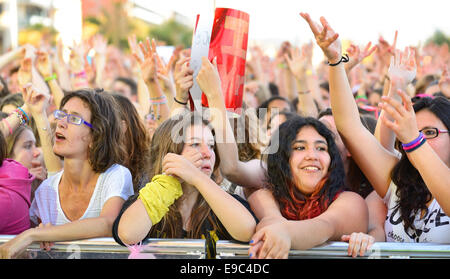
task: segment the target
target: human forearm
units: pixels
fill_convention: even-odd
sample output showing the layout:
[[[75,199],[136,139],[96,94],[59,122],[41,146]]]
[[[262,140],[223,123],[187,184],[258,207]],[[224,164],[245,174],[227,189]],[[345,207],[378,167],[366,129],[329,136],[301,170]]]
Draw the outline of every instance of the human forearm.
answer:
[[[0,69],[4,68],[6,65],[13,61],[17,59],[20,59],[22,48],[19,48],[12,50],[0,56]]]
[[[97,217],[95,218],[88,218],[60,225],[47,227],[37,227],[24,232],[30,242],[29,243],[46,241],[50,242],[69,241],[103,237],[112,237],[112,225],[114,220],[103,217]]]
[[[306,78],[300,78],[302,79],[297,78],[296,80],[297,88],[297,93],[298,99],[297,110],[300,115],[304,117],[317,117],[318,113],[316,105],[315,105],[313,96],[309,86],[308,85]]]
[[[55,155],[53,151],[52,138],[52,131],[47,117],[44,111],[42,114],[36,115],[33,114],[33,118],[34,118],[40,139],[44,157],[45,166],[49,172],[57,172],[61,170],[63,166],[61,161],[59,157]]]
[[[64,96],[64,92],[63,91],[59,85],[56,80],[50,80],[48,83],[51,93],[53,97],[53,100],[57,108],[59,108],[62,100]]]
[[[145,81],[146,86],[147,86],[150,98],[151,99],[161,99],[161,100],[166,97],[165,96],[157,80],[158,79],[155,79],[151,80]],[[152,105],[150,101],[150,105],[152,110],[157,112],[157,119],[158,123],[162,123],[164,121],[168,118],[170,114],[170,110],[168,106],[167,102],[159,104],[153,105]]]
[[[246,242],[249,241],[255,231],[256,223],[250,212],[237,200],[232,196],[226,192],[205,175],[200,175],[197,179],[195,186],[224,226],[232,237],[237,240]],[[239,215],[239,219],[235,217]]]
[[[316,218],[312,219],[300,221],[285,221],[285,226],[287,230],[291,237],[291,249],[298,250],[304,250],[312,248],[316,246],[324,243],[330,239],[334,234],[334,230],[331,224],[321,219]]]
[[[330,91],[331,105],[337,129],[343,134],[348,136],[354,133],[354,127],[362,127],[359,117],[359,111],[353,96],[343,64],[342,63],[338,65],[329,67],[329,79]]]
[[[130,245],[138,243],[144,239],[149,232],[153,224],[150,218],[142,201],[138,198],[135,202],[126,209],[120,218],[118,226],[118,235],[121,241],[126,244]]]
[[[422,178],[432,195],[438,202],[441,207],[447,215],[450,215],[450,169],[439,157],[428,143],[424,144],[419,148],[407,154],[408,158],[412,164],[419,172]]]

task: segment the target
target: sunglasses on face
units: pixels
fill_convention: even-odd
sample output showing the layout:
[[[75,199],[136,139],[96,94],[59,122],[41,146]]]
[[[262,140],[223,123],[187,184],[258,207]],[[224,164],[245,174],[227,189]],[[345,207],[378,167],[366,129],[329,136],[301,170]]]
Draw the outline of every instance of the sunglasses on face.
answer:
[[[69,114],[68,114],[63,111],[59,110],[55,110],[54,113],[53,112],[55,118],[59,120],[62,120],[67,117],[67,122],[71,124],[79,125],[84,124],[92,129],[94,129],[93,128],[92,124],[91,124],[83,119],[83,118],[77,115]]]

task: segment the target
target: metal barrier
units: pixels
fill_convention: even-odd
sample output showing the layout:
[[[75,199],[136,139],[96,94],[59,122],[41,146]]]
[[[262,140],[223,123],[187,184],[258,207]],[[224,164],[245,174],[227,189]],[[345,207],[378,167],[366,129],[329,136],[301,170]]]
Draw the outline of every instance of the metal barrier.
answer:
[[[87,240],[64,242],[58,242],[52,247],[51,251],[47,252],[40,249],[40,245],[36,243],[29,246],[21,258],[56,259],[126,259],[130,254],[130,250],[117,244],[113,238],[96,238]],[[427,243],[398,243],[378,242],[373,245],[371,250],[367,252],[364,258],[381,259],[406,258],[417,259],[429,258],[436,259],[450,259],[450,245]],[[149,239],[143,243],[141,251],[145,258],[168,259],[205,259],[205,240],[199,239]],[[291,250],[289,254],[289,258],[296,259],[310,259],[314,258],[329,259],[350,258],[347,254],[348,243],[342,242],[328,242],[324,244],[307,250]],[[217,259],[248,259],[248,251],[249,245],[245,245],[229,241],[225,241],[219,240],[216,245]],[[15,236],[12,235],[0,235],[0,244],[10,240]]]
[[[371,248],[362,258],[379,259],[394,259],[392,258],[406,259],[445,258],[450,259],[450,245],[446,245],[430,243],[403,243],[381,242],[376,242]],[[324,244],[307,250],[291,250],[289,254],[289,259],[338,259],[349,258],[348,253],[348,243],[344,242],[328,242]],[[248,251],[249,245],[238,244],[227,241],[218,241],[216,245],[217,258],[227,259],[248,258]]]

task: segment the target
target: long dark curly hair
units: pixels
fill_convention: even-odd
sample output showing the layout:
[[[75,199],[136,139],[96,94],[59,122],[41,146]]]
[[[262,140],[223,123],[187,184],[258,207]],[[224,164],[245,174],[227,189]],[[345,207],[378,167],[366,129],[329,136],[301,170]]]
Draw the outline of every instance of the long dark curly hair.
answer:
[[[267,186],[272,192],[280,207],[282,215],[286,218],[292,220],[301,220],[313,218],[325,211],[338,194],[345,189],[345,173],[344,166],[337,147],[334,141],[332,133],[325,125],[316,119],[311,117],[304,118],[297,116],[286,121],[279,126],[278,132],[273,135],[268,148],[279,148],[274,152],[265,152],[265,160],[267,164]],[[331,160],[327,175],[318,184],[315,192],[308,197],[299,191],[295,184],[289,163],[292,152],[292,145],[299,131],[303,128],[308,126],[313,128],[322,136],[326,139]]]
[[[396,195],[399,197],[399,202],[394,209],[399,209],[401,219],[406,232],[408,228],[415,229],[413,222],[414,222],[415,214],[423,210],[427,213],[423,216],[427,216],[428,212],[426,204],[432,199],[432,195],[428,189],[419,172],[411,163],[402,148],[397,149],[403,154],[400,160],[394,167],[391,174],[391,178],[397,187]],[[450,128],[450,101],[443,97],[437,97],[433,99],[428,97],[425,97],[418,100],[413,106],[416,113],[422,110],[428,110],[441,120],[448,131]],[[443,134],[439,136],[448,136],[450,135]],[[397,141],[397,147],[399,144]]]

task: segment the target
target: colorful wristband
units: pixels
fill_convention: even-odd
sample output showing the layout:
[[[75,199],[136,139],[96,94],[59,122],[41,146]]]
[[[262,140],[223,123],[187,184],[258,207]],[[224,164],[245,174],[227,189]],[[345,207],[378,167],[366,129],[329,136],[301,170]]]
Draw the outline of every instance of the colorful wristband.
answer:
[[[404,148],[408,148],[418,143],[424,136],[422,132],[419,132],[419,136],[415,139],[412,141],[408,143],[402,144],[403,149]]]
[[[423,145],[426,141],[426,139],[423,134],[424,133],[420,132],[419,137],[414,140],[411,142],[406,144],[402,144],[402,147],[405,152],[409,153],[417,149]]]
[[[49,76],[44,79],[46,82],[53,80],[56,80],[57,78],[57,76],[55,72],[53,75]]]

